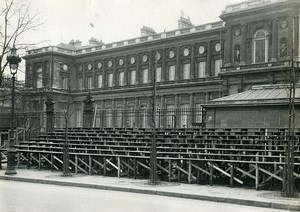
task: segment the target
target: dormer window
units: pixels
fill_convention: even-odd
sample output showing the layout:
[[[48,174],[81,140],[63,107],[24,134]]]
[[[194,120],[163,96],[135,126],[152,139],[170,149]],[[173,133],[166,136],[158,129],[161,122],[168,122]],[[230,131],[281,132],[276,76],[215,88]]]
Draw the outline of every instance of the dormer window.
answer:
[[[268,52],[269,48],[268,43],[268,33],[264,30],[259,30],[254,34],[253,41],[253,63],[260,63],[267,62],[268,60]]]

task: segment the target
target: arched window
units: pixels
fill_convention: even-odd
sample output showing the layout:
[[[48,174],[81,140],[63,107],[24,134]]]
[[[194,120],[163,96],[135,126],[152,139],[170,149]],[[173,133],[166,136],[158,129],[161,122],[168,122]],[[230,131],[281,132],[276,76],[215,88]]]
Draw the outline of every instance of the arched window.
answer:
[[[268,52],[269,48],[268,43],[268,33],[264,30],[259,30],[254,34],[253,41],[253,49],[252,47],[253,53],[253,63],[258,63],[267,62],[268,60]]]

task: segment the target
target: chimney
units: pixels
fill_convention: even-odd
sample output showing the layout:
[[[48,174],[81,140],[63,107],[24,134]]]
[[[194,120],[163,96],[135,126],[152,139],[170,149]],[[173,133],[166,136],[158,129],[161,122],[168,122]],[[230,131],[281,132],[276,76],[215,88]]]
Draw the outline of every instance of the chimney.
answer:
[[[143,28],[141,28],[141,34],[142,38],[143,36],[147,36],[156,34],[155,30],[149,27],[143,26]]]
[[[101,39],[100,41],[95,38],[91,37],[89,40],[89,45],[100,46],[102,46],[104,44]]]
[[[182,15],[178,21],[178,29],[191,28],[194,26],[191,22],[189,17],[186,18],[184,17]]]
[[[83,43],[79,40],[74,41],[73,39],[72,39],[69,44],[73,46],[77,49],[78,49],[81,47],[81,43]]]

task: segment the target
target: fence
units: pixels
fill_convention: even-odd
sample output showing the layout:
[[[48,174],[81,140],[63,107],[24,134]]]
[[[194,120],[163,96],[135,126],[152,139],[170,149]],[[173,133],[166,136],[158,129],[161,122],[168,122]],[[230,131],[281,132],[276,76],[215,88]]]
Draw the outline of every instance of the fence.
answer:
[[[80,109],[80,112],[71,113],[67,120],[68,120],[68,127],[126,127],[149,128],[153,127],[153,111],[149,109],[107,109],[105,110],[101,109],[89,114],[83,114]],[[158,128],[180,128],[201,127],[205,126],[205,111],[201,108],[171,108],[167,109],[157,109],[155,119],[157,129]],[[23,113],[17,112],[15,115],[15,128],[19,127],[24,128],[25,132],[26,138],[30,138],[42,133],[53,130],[53,128],[64,128],[66,125],[66,121],[65,114],[61,112],[59,113],[54,113],[50,115],[43,112],[32,112],[28,113],[22,112]],[[0,113],[0,128],[10,128],[11,124],[11,113]]]
[[[93,127],[128,127],[147,128],[151,128],[153,125],[153,111],[150,109],[125,109],[127,110],[119,109],[110,109],[106,110],[97,110],[93,116]],[[155,123],[157,128],[182,128],[197,127],[201,127],[205,125],[205,113],[204,109],[200,108],[180,108],[176,109],[172,108],[172,109],[156,109]],[[77,127],[80,127],[79,123],[77,123]]]

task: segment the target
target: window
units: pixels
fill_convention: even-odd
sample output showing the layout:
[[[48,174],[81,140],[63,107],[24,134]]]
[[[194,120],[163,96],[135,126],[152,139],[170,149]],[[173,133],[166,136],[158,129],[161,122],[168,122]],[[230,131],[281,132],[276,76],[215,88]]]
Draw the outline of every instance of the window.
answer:
[[[174,81],[175,79],[175,65],[171,65],[173,66],[169,66],[169,81]]]
[[[156,82],[161,82],[161,67],[158,67],[156,70]]]
[[[187,127],[188,127],[188,118],[189,108],[189,104],[184,104],[180,106],[181,111],[180,122],[180,127],[184,128]]]
[[[130,73],[130,85],[135,85],[136,83],[136,71],[134,70],[133,69]]]
[[[82,90],[82,77],[78,78],[77,79],[77,88],[78,90]]]
[[[195,104],[195,122],[198,123],[202,123],[202,105],[200,104]]]
[[[114,74],[110,73],[108,75],[108,84],[107,85],[108,87],[112,87],[113,85],[113,75]]]
[[[170,128],[176,127],[175,124],[176,119],[175,112],[175,106],[173,105],[167,105],[167,127]]]
[[[41,88],[42,86],[42,69],[40,66],[37,71],[37,88]]]
[[[144,84],[148,83],[148,69],[144,69],[142,73],[142,83]]]
[[[88,76],[87,79],[87,89],[92,89],[92,78],[93,80],[92,76]]]
[[[124,86],[124,72],[122,71],[123,72],[119,72],[119,86]]]
[[[222,65],[222,60],[220,59],[216,60],[215,61],[215,72],[214,76],[218,76],[219,73],[221,69]]]
[[[267,32],[264,30],[259,30],[254,34],[253,43],[253,63],[257,63],[266,62],[268,61],[268,39]]]
[[[66,89],[68,89],[68,78],[66,77],[62,77],[62,89],[68,90]]]
[[[82,118],[80,117],[82,117],[81,113],[81,109],[77,109],[76,112],[76,116],[75,117],[76,121],[75,119],[76,127],[82,127]]]
[[[186,79],[190,79],[190,64],[188,63],[189,64],[184,64],[183,67],[183,79],[185,80]]]
[[[99,79],[97,79],[98,83],[98,88],[102,88],[102,75],[101,74],[99,75],[98,76],[97,78]]]
[[[206,62],[199,62],[198,67],[198,78],[202,78],[206,76],[205,72],[206,68]]]

